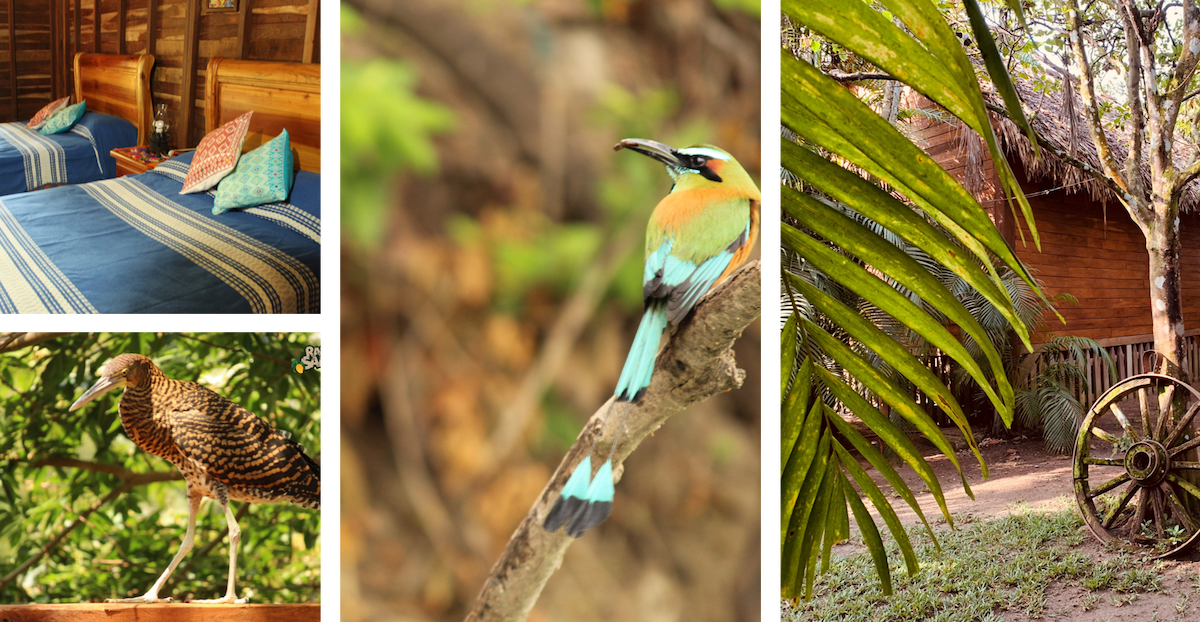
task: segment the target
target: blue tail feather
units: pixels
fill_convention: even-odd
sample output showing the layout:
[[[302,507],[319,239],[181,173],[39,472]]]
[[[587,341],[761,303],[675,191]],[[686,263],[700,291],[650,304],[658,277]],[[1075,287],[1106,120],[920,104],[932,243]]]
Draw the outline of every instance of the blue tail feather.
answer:
[[[667,317],[663,301],[652,301],[647,307],[643,315],[614,392],[618,400],[636,402],[642,397],[651,380],[660,340],[667,323]]]
[[[589,455],[575,469],[543,523],[543,527],[550,532],[556,531],[565,524],[568,536],[579,537],[585,531],[602,523],[611,514],[614,492],[611,458],[616,449],[630,402],[636,402],[643,396],[651,381],[657,356],[659,343],[668,322],[665,301],[655,300],[647,306],[626,360],[614,393],[618,402],[626,402],[618,428],[618,434],[609,453],[609,459],[604,462],[594,478],[590,478],[591,464]]]
[[[576,512],[567,523],[567,534],[573,537],[579,537],[583,532],[600,524],[611,514],[614,490],[611,460],[607,460],[600,468],[587,490],[584,499],[584,503]]]
[[[548,514],[543,524],[544,529],[551,532],[556,531],[569,519],[577,514],[580,508],[585,505],[588,492],[590,488],[589,483],[591,476],[591,459],[589,455],[583,459],[575,469],[562,490],[559,498]]]

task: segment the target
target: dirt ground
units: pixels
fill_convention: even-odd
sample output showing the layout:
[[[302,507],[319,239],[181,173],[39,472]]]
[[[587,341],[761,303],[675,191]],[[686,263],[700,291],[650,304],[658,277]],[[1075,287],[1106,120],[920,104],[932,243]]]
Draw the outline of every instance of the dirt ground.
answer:
[[[978,463],[970,451],[956,452],[976,499],[966,495],[950,460],[930,447],[925,455],[942,485],[947,505],[956,519],[967,514],[982,519],[1004,516],[1016,511],[1055,511],[1066,509],[1077,511],[1072,484],[1072,458],[1068,455],[1053,455],[1044,450],[1040,439],[1021,437],[1015,440],[982,439],[981,450],[989,469],[989,479],[983,480]],[[1089,622],[1200,620],[1200,553],[1194,552],[1167,562],[1162,572],[1162,592],[1142,593],[1131,599],[1123,594],[1100,591],[1087,598],[1088,591],[1076,586],[1053,586],[1047,590],[1047,604],[1043,620],[1077,620]],[[900,472],[916,496],[927,519],[935,525],[944,520],[930,492],[910,468]],[[905,524],[920,522],[903,500],[895,498],[892,506]],[[1109,554],[1094,538],[1089,537],[1082,546],[1094,560]],[[1016,612],[1004,612],[1004,620],[1024,621],[1030,619]],[[891,489],[880,475],[875,478],[885,492]],[[854,546],[843,546],[843,555],[854,552]]]

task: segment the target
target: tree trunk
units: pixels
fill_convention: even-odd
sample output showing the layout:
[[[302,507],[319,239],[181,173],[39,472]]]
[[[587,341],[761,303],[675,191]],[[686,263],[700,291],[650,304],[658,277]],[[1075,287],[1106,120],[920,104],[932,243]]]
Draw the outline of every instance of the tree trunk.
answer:
[[[1153,221],[1145,232],[1147,249],[1149,258],[1150,293],[1153,325],[1154,347],[1159,356],[1154,371],[1161,371],[1163,362],[1167,363],[1166,373],[1187,382],[1187,362],[1182,358],[1185,354],[1179,257],[1180,244],[1178,232],[1179,222],[1176,209],[1156,210],[1160,216]]]
[[[1188,375],[1189,363],[1185,357],[1185,327],[1182,315],[1182,297],[1179,260],[1180,250],[1178,203],[1166,206],[1156,205],[1154,212],[1156,216],[1145,231],[1146,243],[1149,259],[1150,293],[1155,351],[1158,355],[1153,371],[1165,373],[1190,384]],[[1160,408],[1167,418],[1166,427],[1171,429],[1189,406],[1186,391],[1174,394],[1174,404],[1167,409],[1164,400],[1168,397],[1160,394]],[[1200,515],[1200,500],[1188,494],[1177,494],[1177,498],[1192,516]],[[1200,486],[1200,472],[1188,470],[1180,475],[1193,486]],[[1200,455],[1191,449],[1182,460],[1196,460]]]

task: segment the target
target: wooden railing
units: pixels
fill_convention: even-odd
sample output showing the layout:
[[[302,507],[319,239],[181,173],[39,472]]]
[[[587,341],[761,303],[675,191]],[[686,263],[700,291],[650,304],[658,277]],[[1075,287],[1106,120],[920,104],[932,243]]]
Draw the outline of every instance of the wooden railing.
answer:
[[[1074,396],[1088,409],[1104,392],[1123,379],[1142,373],[1156,371],[1152,334],[1096,340],[1112,360],[1115,376],[1111,374],[1103,358],[1089,350],[1082,361],[1076,363],[1082,371],[1087,383],[1075,387]],[[1191,382],[1200,387],[1200,329],[1186,331],[1183,364]],[[936,402],[918,391],[914,396],[916,402],[941,428],[954,425]],[[927,358],[926,365],[943,383],[949,386],[953,361],[943,354]],[[1034,377],[1056,361],[1048,356],[1039,356],[1028,359]],[[963,409],[970,410],[969,403],[962,403]],[[959,396],[962,401],[967,402],[966,398]]]
[[[1084,359],[1078,363],[1087,381],[1086,386],[1078,388],[1075,395],[1086,408],[1090,407],[1101,395],[1119,381],[1138,374],[1157,371],[1152,335],[1139,335],[1126,337],[1097,340],[1098,344],[1105,350],[1112,359],[1115,370],[1115,379],[1110,373],[1107,365],[1101,357],[1090,351]],[[1185,345],[1182,359],[1185,370],[1191,382],[1196,383],[1200,378],[1200,329],[1185,331]],[[1052,362],[1046,357],[1035,357],[1033,361],[1033,371],[1035,375]]]
[[[1113,362],[1115,377],[1109,373],[1109,369],[1103,358],[1088,349],[1085,359],[1078,364],[1087,382],[1075,387],[1075,396],[1087,410],[1104,392],[1123,379],[1139,374],[1158,370],[1153,368],[1155,361],[1152,335],[1138,335],[1127,337],[1097,340],[1098,344],[1106,351]],[[1185,332],[1184,366],[1190,380],[1200,389],[1200,328]],[[919,391],[914,391],[913,399],[934,421],[939,427],[950,427],[955,425],[935,401]],[[951,383],[953,361],[947,356],[939,354],[926,358],[926,365],[942,383],[950,387]],[[1056,361],[1047,355],[1028,358],[1033,378]],[[843,372],[843,378],[855,391],[865,395],[869,393],[854,378]],[[890,410],[878,398],[872,397],[868,400],[886,414]],[[964,409],[970,414],[970,405],[967,398],[958,395]]]

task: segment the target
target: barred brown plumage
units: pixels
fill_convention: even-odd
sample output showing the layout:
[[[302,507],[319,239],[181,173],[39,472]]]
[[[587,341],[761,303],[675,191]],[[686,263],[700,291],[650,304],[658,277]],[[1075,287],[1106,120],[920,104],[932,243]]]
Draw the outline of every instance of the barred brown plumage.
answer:
[[[245,603],[235,596],[234,586],[240,529],[229,505],[230,500],[263,503],[289,501],[310,509],[320,509],[320,468],[300,445],[256,415],[211,390],[196,383],[169,379],[144,355],[130,353],[119,355],[103,366],[100,379],[71,406],[72,412],[109,390],[124,387],[118,409],[125,432],[141,448],[164,459],[180,469],[188,486],[189,516],[185,538],[169,566],[145,595],[118,602],[169,602],[171,598],[159,598],[157,593],[192,546],[197,513],[203,497],[213,498],[224,510],[230,537],[230,564],[227,593],[223,598],[193,602],[220,603]]]

